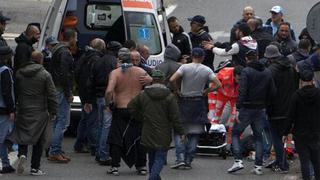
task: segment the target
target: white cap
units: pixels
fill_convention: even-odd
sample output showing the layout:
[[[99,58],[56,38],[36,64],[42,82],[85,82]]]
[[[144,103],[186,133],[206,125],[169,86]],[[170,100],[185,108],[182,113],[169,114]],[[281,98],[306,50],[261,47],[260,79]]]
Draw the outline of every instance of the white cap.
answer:
[[[273,6],[270,10],[270,12],[273,12],[278,14],[279,13],[283,14],[283,8],[280,6]]]

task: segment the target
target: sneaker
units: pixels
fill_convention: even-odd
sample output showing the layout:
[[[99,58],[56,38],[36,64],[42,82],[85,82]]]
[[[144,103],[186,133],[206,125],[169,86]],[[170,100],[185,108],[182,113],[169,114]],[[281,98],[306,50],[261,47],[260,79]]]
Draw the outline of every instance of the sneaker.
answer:
[[[274,166],[276,161],[274,160],[272,160],[267,163],[266,164],[265,168],[269,168],[269,169],[273,167]]]
[[[1,171],[0,172],[2,174],[6,174],[15,172],[15,170],[12,166],[8,165],[10,166],[3,167]]]
[[[262,170],[262,166],[255,166],[253,170],[251,172],[257,175],[262,175],[263,174]]]
[[[36,169],[32,168],[30,172],[30,175],[39,176],[45,175],[46,173],[39,169]]]
[[[276,165],[274,166],[273,166],[271,170],[274,172],[282,174],[284,174],[288,173],[288,170],[285,170],[281,168],[277,165]]]
[[[117,167],[111,167],[107,172],[107,174],[113,174],[111,175],[119,176],[119,172]]]
[[[61,154],[57,154],[55,155],[50,155],[48,158],[49,161],[60,163],[68,163],[69,161],[61,156]]]
[[[26,156],[25,155],[21,155],[19,158],[17,168],[17,173],[19,174],[23,174],[24,170],[24,166],[26,162]]]
[[[140,175],[144,176],[147,175],[147,171],[145,167],[138,167],[137,170],[137,174]]]
[[[235,160],[235,161],[232,167],[228,169],[228,173],[232,173],[240,170],[244,168],[243,161],[241,160]]]
[[[192,168],[191,163],[186,163],[184,167],[185,170],[191,170]]]
[[[182,167],[184,168],[185,164],[186,166],[185,162],[177,162],[173,165],[169,167],[172,169],[178,169]]]

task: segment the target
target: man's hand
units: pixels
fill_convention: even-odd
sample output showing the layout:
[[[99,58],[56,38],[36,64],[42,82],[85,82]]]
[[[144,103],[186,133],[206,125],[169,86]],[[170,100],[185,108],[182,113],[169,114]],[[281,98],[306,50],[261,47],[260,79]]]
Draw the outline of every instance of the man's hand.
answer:
[[[84,110],[87,114],[88,113],[92,112],[92,104],[86,103],[84,105]]]
[[[285,143],[287,140],[287,136],[283,136],[282,138],[282,142]]]
[[[49,117],[51,121],[54,121],[56,119],[56,115],[55,114],[51,114]]]
[[[16,117],[15,118],[15,113],[10,113],[9,116],[9,120],[14,122]]]
[[[187,139],[185,135],[180,135],[181,142],[185,144],[187,141]]]
[[[213,42],[208,41],[204,41],[200,44],[202,45],[204,49],[208,50],[212,50],[213,47],[214,49],[214,45]]]
[[[239,119],[239,111],[236,111],[235,119],[236,123],[240,124],[241,123]]]
[[[139,77],[139,79],[140,83],[144,86],[152,83],[153,79],[148,75],[143,75]]]
[[[73,102],[74,96],[72,95],[70,95],[68,99],[68,102],[71,103]]]

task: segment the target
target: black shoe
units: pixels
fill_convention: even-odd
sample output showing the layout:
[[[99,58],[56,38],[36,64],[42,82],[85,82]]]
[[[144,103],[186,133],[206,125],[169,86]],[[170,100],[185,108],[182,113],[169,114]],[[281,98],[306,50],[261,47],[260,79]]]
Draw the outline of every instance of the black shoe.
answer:
[[[98,161],[99,165],[104,166],[111,166],[112,159],[111,161],[111,159],[109,159],[105,161],[98,160],[100,161]]]
[[[6,174],[15,172],[15,169],[11,166],[6,166],[5,168],[4,166],[0,172],[2,174]]]
[[[145,167],[137,167],[137,174],[140,175],[144,176],[147,175],[147,171]]]
[[[115,176],[119,176],[119,172],[117,167],[111,167],[107,172],[107,174],[111,174]]]

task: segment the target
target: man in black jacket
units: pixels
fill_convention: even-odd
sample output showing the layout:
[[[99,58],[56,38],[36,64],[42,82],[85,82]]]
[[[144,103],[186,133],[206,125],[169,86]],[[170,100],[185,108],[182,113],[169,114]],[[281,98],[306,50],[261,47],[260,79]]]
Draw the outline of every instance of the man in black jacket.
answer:
[[[257,51],[249,51],[246,56],[247,62],[247,67],[243,69],[241,75],[241,79],[239,83],[239,94],[236,106],[239,114],[237,119],[239,120],[234,124],[232,135],[232,140],[233,150],[235,161],[232,167],[227,171],[231,173],[235,172],[244,168],[241,151],[240,142],[240,136],[243,132],[247,126],[251,125],[255,139],[255,148],[256,152],[255,161],[255,166],[252,172],[258,175],[262,175],[263,149],[263,144],[262,133],[263,129],[262,125],[262,121],[265,116],[265,109],[269,103],[269,101],[275,93],[275,87],[270,70],[266,69],[264,65],[260,63],[257,59]]]
[[[272,97],[270,106],[268,106],[267,111],[271,128],[271,133],[273,145],[276,153],[276,160],[273,165],[272,170],[276,172],[287,172],[289,169],[289,165],[286,159],[284,152],[284,146],[282,142],[282,135],[285,130],[285,122],[287,118],[287,112],[288,112],[292,95],[298,87],[298,78],[295,69],[291,64],[287,57],[280,56],[276,58],[272,58],[271,53],[268,52],[273,49],[270,48],[277,48],[276,46],[272,45],[267,47],[266,58],[270,58],[271,65],[267,68],[271,71],[277,91],[273,99]]]
[[[277,33],[276,39],[279,44],[280,42],[280,52],[285,56],[287,56],[292,53],[296,51],[297,49],[297,44],[292,38],[290,32],[290,24],[287,22],[284,22],[280,23],[278,32]]]
[[[302,88],[296,91],[293,96],[290,105],[290,110],[289,117],[287,123],[288,131],[284,134],[286,135],[292,130],[294,140],[296,149],[299,155],[303,180],[310,180],[310,163],[311,161],[315,174],[315,178],[316,180],[320,179],[320,123],[319,119],[320,115],[320,90],[315,87],[313,83],[313,72],[309,70],[305,70],[299,73],[302,81]],[[287,139],[284,136],[283,140]]]
[[[15,39],[17,46],[15,50],[14,63],[14,71],[16,71],[21,67],[27,62],[29,61],[31,57],[31,53],[34,51],[33,44],[34,44],[39,41],[40,35],[40,29],[35,25],[29,24],[31,25],[28,25],[25,32],[21,33],[21,35]]]
[[[90,73],[89,82],[87,85],[88,93],[90,100],[84,107],[88,108],[92,107],[94,116],[98,122],[98,126],[96,136],[97,145],[96,149],[95,158],[97,162],[101,165],[110,165],[111,159],[109,153],[109,146],[107,142],[107,138],[109,133],[110,128],[112,119],[112,113],[105,110],[108,105],[105,101],[104,97],[106,88],[108,85],[109,75],[112,70],[116,69],[117,65],[117,54],[120,48],[122,47],[120,43],[115,41],[112,41],[107,44],[107,51],[105,55],[97,60],[93,65]],[[96,104],[93,107],[92,104]]]
[[[184,31],[182,27],[179,23],[178,19],[177,19],[174,15],[167,20],[168,22],[169,27],[170,31],[173,35],[172,39],[172,43],[180,50],[181,54],[181,56],[190,56],[192,48],[192,46],[190,38],[188,34],[184,32]]]
[[[2,169],[0,170],[0,174],[11,173],[15,171],[15,170],[10,164],[8,157],[7,147],[5,144],[5,140],[13,128],[13,124],[15,119],[15,100],[13,86],[13,77],[12,70],[8,66],[8,62],[11,62],[12,51],[9,46],[0,46],[0,91],[0,147],[0,158],[2,162]]]
[[[96,62],[103,56],[103,52],[105,49],[105,44],[103,40],[98,38],[90,41],[90,46],[86,46],[85,52],[80,59],[76,62],[75,69],[75,79],[78,89],[79,96],[83,107],[82,111],[82,115],[80,121],[78,125],[77,133],[77,137],[76,141],[74,145],[74,150],[77,152],[85,152],[85,145],[89,145],[92,155],[95,155],[97,145],[96,136],[97,123],[96,122],[96,113],[91,112],[94,106],[95,110],[96,104],[90,101],[92,100],[87,87],[89,83],[90,74],[91,70]],[[87,103],[94,104],[88,109],[85,105]]]
[[[64,42],[58,43],[51,49],[52,53],[51,68],[51,74],[55,85],[57,89],[57,95],[59,107],[57,116],[53,126],[54,131],[53,132],[49,156],[48,160],[55,162],[67,163],[71,160],[66,156],[65,156],[61,146],[63,138],[63,134],[69,125],[70,119],[70,104],[73,100],[72,90],[73,74],[73,58],[68,45],[73,44],[77,41],[77,32],[71,29],[65,30],[63,36],[64,38]]]
[[[11,19],[3,15],[1,11],[0,12],[0,47],[3,46],[8,46],[8,45],[6,41],[2,36],[3,35],[6,28],[7,21],[8,21]]]

